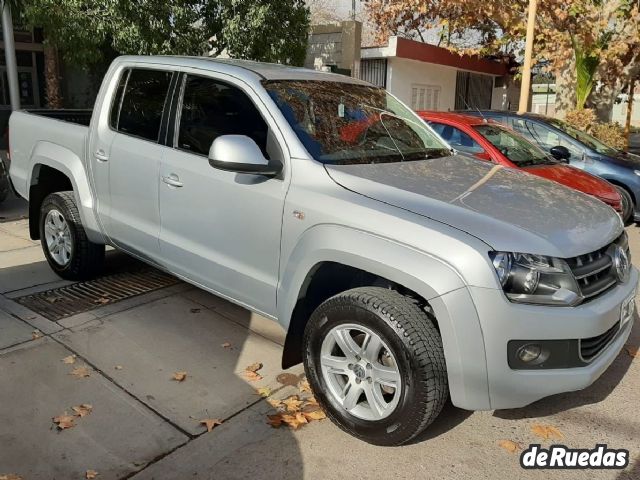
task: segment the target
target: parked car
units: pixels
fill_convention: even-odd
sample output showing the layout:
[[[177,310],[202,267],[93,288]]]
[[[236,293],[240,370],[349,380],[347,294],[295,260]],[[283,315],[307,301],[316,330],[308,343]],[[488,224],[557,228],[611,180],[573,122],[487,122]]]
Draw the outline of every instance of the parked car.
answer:
[[[511,168],[518,168],[535,175],[552,180],[595,197],[614,208],[619,214],[623,215],[620,195],[612,184],[585,172],[562,163],[523,137],[493,121],[487,121],[477,117],[456,113],[423,111],[418,113],[439,135],[458,151],[470,154],[478,158]]]
[[[592,136],[575,128],[560,120],[529,113],[520,115],[514,112],[496,111],[470,111],[463,112],[497,121],[521,134],[559,159],[567,159],[570,165],[606,180],[615,185],[621,195],[625,222],[632,221],[640,221],[640,156],[611,148]]]
[[[116,58],[103,80],[89,127],[27,112],[15,112],[10,117],[11,177],[19,194],[29,200],[31,237],[41,241],[49,266],[64,279],[79,280],[99,274],[106,243],[280,323],[287,331],[282,363],[285,369],[301,361],[318,400],[335,424],[359,438],[378,445],[398,445],[413,439],[437,417],[449,396],[457,407],[474,410],[522,407],[545,396],[585,388],[598,378],[617,356],[630,334],[638,273],[630,264],[627,240],[620,217],[600,201],[548,180],[452,153],[450,148],[417,115],[386,91],[358,79],[328,73],[252,62],[162,56]],[[351,124],[366,121],[360,135],[343,137]]]

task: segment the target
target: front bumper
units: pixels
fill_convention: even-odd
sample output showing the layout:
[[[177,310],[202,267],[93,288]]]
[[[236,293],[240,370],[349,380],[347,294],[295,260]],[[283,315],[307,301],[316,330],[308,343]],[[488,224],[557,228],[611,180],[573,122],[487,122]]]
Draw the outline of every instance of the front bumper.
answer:
[[[624,345],[630,333],[635,316],[625,323],[606,347],[587,365],[573,368],[526,370],[514,370],[509,367],[507,347],[510,340],[549,340],[584,339],[601,335],[620,321],[621,305],[636,292],[639,277],[637,269],[633,268],[630,280],[626,284],[619,285],[600,297],[577,307],[550,307],[518,304],[509,302],[501,290],[472,287],[468,287],[478,315],[484,340],[489,401],[491,409],[519,408],[550,395],[582,389],[590,385],[609,367]],[[470,363],[478,359],[468,359]]]

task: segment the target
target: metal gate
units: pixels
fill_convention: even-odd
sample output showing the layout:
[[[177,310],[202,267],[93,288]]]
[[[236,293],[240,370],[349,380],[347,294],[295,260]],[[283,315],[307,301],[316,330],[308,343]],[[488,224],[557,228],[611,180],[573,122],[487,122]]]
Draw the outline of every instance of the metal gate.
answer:
[[[491,109],[492,94],[494,81],[492,76],[485,75],[462,71],[457,71],[456,87],[455,110],[477,110]]]

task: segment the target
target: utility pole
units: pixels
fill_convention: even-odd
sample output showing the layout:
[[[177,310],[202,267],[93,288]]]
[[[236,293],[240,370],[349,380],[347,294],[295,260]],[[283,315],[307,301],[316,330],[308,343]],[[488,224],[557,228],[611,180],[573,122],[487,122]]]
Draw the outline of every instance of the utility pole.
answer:
[[[356,0],[352,0],[352,10],[351,15],[352,13],[352,20],[355,21],[356,19]]]
[[[18,80],[17,67],[13,28],[12,18],[10,5],[8,0],[2,0],[2,25],[6,66],[9,90],[10,102],[12,111],[20,110],[20,100]]]
[[[529,4],[526,39],[525,54],[522,76],[520,97],[518,113],[525,113],[528,109],[531,80],[531,66],[535,29],[535,25],[537,5],[537,0],[529,0]]]

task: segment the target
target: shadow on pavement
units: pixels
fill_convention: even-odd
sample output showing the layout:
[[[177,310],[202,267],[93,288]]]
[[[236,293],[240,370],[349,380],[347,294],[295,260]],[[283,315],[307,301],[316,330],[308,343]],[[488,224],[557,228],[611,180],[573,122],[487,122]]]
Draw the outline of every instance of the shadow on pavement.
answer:
[[[270,405],[255,392],[258,387],[267,387],[275,391],[282,386],[276,379],[280,373],[281,345],[247,328],[270,321],[205,292],[185,286],[182,291],[57,334],[0,353],[0,382],[17,382],[16,372],[6,366],[23,364],[30,366],[18,388],[6,389],[0,401],[13,407],[0,409],[0,472],[9,471],[30,479],[83,478],[87,469],[97,470],[103,480],[127,477],[163,479],[188,478],[236,478],[227,466],[241,460],[261,478],[302,478],[304,472],[298,444],[292,432],[284,426],[276,430],[266,424],[268,413],[275,413]],[[290,460],[278,465],[251,456],[251,446],[274,435]],[[93,404],[93,412],[70,429],[57,432],[50,418],[80,403]],[[123,254],[113,251],[107,258],[105,272],[112,273],[132,268],[138,262]],[[88,365],[93,372],[87,381],[69,376],[70,367],[61,363],[62,356],[77,354],[77,365]],[[256,361],[265,365],[258,371],[264,378],[253,383],[243,377],[244,369]],[[208,434],[200,420],[221,418],[225,422]],[[0,276],[12,277],[21,266],[0,269]],[[174,372],[187,371],[186,381],[172,380]],[[177,435],[186,443],[176,449]],[[94,388],[88,389],[88,380],[98,382]]]
[[[582,406],[601,402],[607,398],[625,376],[634,359],[623,348],[618,356],[605,372],[590,386],[583,390],[560,394],[545,398],[523,408],[503,410],[495,410],[494,416],[505,419],[520,419],[544,417]],[[636,346],[640,345],[640,331],[638,327],[638,314],[637,311],[634,315],[634,325],[626,344]]]
[[[449,399],[445,405],[441,413],[432,424],[427,427],[427,429],[407,444],[408,445],[418,444],[435,438],[440,436],[457,427],[470,417],[475,412],[455,407]]]

